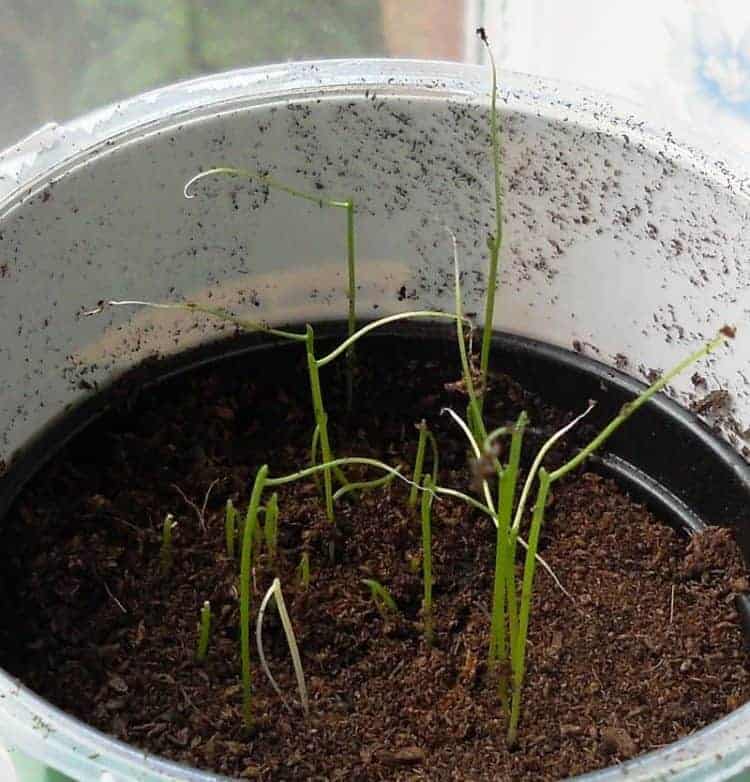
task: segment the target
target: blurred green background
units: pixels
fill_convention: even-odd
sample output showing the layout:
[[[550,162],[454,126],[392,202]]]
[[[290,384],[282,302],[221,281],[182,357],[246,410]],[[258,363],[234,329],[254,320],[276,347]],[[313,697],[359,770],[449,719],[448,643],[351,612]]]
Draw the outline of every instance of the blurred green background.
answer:
[[[0,117],[0,150],[47,121],[63,121],[77,114],[157,86],[193,76],[239,67],[299,59],[362,56],[402,56],[462,59],[465,0],[297,0],[55,0],[0,0],[0,96],[4,104]]]

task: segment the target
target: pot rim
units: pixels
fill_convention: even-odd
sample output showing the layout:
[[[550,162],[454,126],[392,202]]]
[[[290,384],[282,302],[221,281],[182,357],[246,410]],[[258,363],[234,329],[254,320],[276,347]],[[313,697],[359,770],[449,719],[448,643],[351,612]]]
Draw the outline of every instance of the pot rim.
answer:
[[[61,124],[50,122],[0,152],[0,218],[13,206],[78,165],[113,146],[160,131],[221,114],[289,100],[333,99],[375,91],[383,97],[466,101],[488,105],[491,86],[486,66],[436,60],[360,58],[350,59],[313,60],[237,69],[177,82],[102,107]],[[499,71],[500,111],[536,115],[562,122],[574,122],[587,131],[623,137],[655,154],[660,154],[737,195],[750,197],[750,168],[746,157],[723,144],[721,160],[703,150],[698,132],[685,126],[678,127],[679,137],[649,118],[649,108],[621,97],[561,81],[508,70]]]

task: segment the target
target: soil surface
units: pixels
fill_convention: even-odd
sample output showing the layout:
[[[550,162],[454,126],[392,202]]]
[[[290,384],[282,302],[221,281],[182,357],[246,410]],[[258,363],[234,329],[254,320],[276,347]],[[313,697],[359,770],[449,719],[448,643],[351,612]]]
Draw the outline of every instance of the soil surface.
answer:
[[[280,622],[273,609],[266,613],[266,655],[285,696],[286,706],[267,683],[253,648],[254,729],[242,726],[238,632],[238,565],[225,551],[223,507],[228,497],[244,512],[254,472],[264,462],[276,476],[306,464],[312,424],[303,351],[297,344],[257,358],[238,358],[126,398],[68,445],[24,492],[5,523],[0,563],[0,664],[52,702],[106,732],[155,754],[234,777],[268,780],[552,780],[606,766],[669,743],[727,714],[750,698],[750,659],[744,650],[732,596],[749,585],[730,532],[716,528],[689,541],[623,494],[613,482],[586,471],[555,487],[540,550],[566,589],[568,598],[542,569],[537,570],[519,745],[512,753],[504,743],[504,718],[485,672],[495,537],[490,520],[456,501],[440,499],[433,508],[436,644],[427,647],[421,629],[420,523],[405,505],[409,488],[400,482],[339,503],[334,533],[312,480],[281,489],[279,554],[273,563],[264,548],[256,561],[253,617],[274,575],[279,574],[301,651],[311,702],[311,716],[303,718]],[[425,417],[440,443],[440,483],[468,491],[473,475],[459,431],[440,408],[464,409],[465,399],[449,385],[459,374],[454,347],[376,340],[361,344],[354,414],[344,412],[339,369],[322,371],[336,454],[371,455],[411,470],[417,441],[415,423]],[[531,418],[524,458],[572,414],[551,409],[500,374],[494,376],[486,405],[488,425],[511,423],[523,407]],[[205,664],[195,662],[199,608],[209,599],[215,616]],[[167,512],[175,515],[172,569],[167,578],[159,574],[161,527]],[[390,590],[400,612],[381,616],[361,579],[374,577]],[[583,429],[548,460],[553,466],[588,434]],[[301,585],[297,566],[306,551],[311,563],[310,584]]]

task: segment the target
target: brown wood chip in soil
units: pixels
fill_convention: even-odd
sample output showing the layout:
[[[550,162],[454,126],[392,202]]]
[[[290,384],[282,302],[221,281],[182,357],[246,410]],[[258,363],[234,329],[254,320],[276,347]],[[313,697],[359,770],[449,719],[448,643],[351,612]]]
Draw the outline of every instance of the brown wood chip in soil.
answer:
[[[717,529],[689,543],[603,477],[583,472],[556,488],[542,540],[542,554],[575,600],[570,600],[538,569],[519,748],[506,750],[501,709],[485,674],[494,536],[490,521],[455,501],[437,501],[433,511],[436,647],[425,647],[420,630],[420,523],[406,510],[407,487],[398,483],[339,505],[335,535],[311,481],[280,490],[280,556],[272,566],[263,552],[258,560],[254,608],[276,572],[281,580],[301,651],[312,704],[309,720],[301,714],[283,632],[273,609],[266,614],[267,657],[291,707],[287,711],[254,664],[255,728],[243,728],[239,680],[237,566],[224,551],[223,506],[229,496],[244,511],[254,470],[266,461],[275,476],[306,463],[312,426],[302,351],[293,345],[258,359],[236,359],[174,380],[120,404],[66,447],[26,490],[6,520],[0,566],[0,664],[57,705],[108,733],[153,753],[235,777],[268,780],[552,780],[616,763],[684,736],[740,706],[750,695],[749,665],[732,599],[748,582],[730,533]],[[445,388],[459,374],[454,346],[376,339],[358,350],[357,409],[349,418],[342,412],[341,379],[334,367],[322,372],[337,453],[371,455],[408,468],[416,451],[415,423],[425,418],[441,443],[441,483],[465,489],[472,480],[464,443],[441,407],[463,408],[466,400]],[[511,422],[524,407],[532,418],[525,455],[572,414],[555,411],[499,373],[493,379],[486,408],[490,426]],[[168,579],[159,578],[159,535],[165,513],[175,514],[174,566]],[[203,600],[210,600],[215,615],[207,662],[196,664],[197,625]],[[360,579],[376,578],[391,591],[402,613],[383,619]],[[304,550],[311,556],[312,582],[305,592],[295,572]],[[213,481],[204,529],[176,487],[199,507]],[[330,542],[335,541],[336,561],[329,562]]]

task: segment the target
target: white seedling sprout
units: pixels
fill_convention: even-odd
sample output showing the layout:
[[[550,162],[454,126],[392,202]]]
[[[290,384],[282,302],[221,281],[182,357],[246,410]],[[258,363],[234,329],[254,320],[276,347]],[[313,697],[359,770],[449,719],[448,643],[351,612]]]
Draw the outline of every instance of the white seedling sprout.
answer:
[[[309,701],[301,659],[292,624],[284,600],[280,579],[276,577],[264,596],[259,609],[256,624],[256,643],[261,666],[273,688],[288,709],[286,701],[278,685],[269,668],[264,651],[263,642],[263,621],[266,608],[272,596],[274,598],[284,631],[292,660],[302,707],[306,717],[309,713]]]

